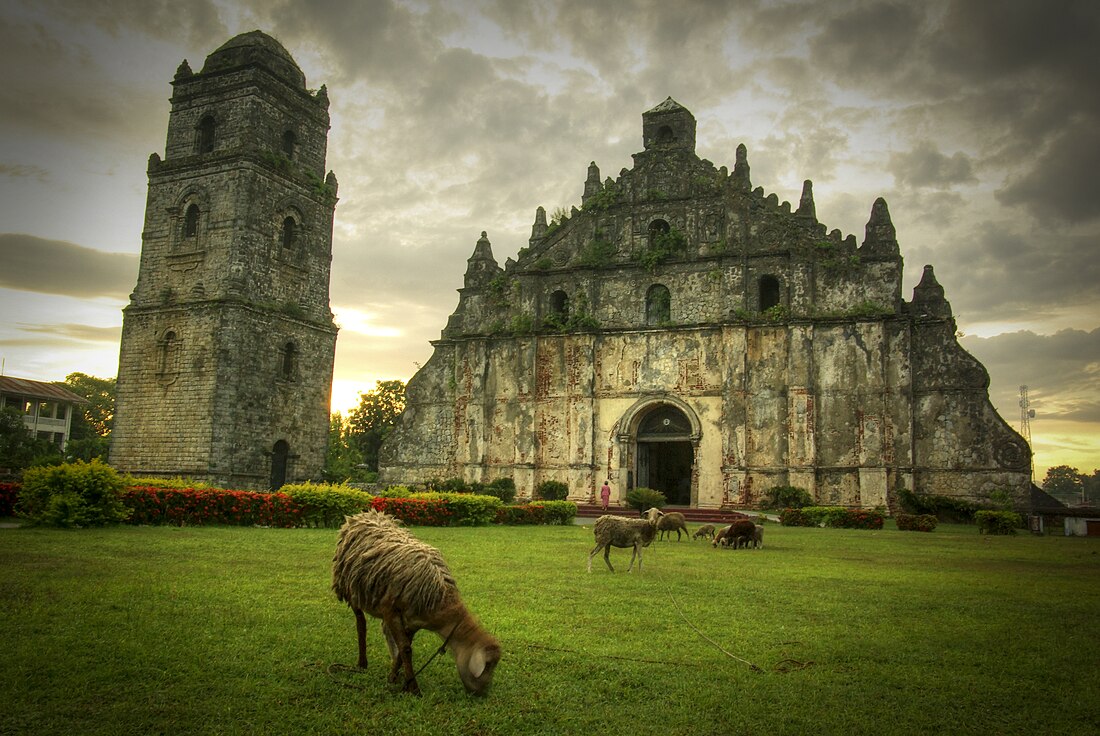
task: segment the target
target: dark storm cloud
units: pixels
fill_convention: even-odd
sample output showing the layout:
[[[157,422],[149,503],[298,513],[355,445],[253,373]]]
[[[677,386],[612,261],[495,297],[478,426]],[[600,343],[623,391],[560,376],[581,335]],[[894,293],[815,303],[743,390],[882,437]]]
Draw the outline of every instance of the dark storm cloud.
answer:
[[[1088,235],[1054,235],[1041,229],[1021,229],[1006,223],[985,221],[954,233],[948,241],[938,243],[934,252],[918,248],[908,249],[905,255],[911,270],[931,261],[956,314],[970,321],[1031,321],[1053,311],[1094,308],[1100,300],[1100,259],[1095,258],[1096,238]]]
[[[1023,204],[1042,222],[1057,222],[1082,223],[1100,219],[1100,199],[1097,195],[1097,174],[1100,166],[1100,119],[1080,119],[1063,131],[1033,157],[1039,161],[1023,173],[1012,178],[1007,186],[997,192],[997,199],[1007,205]]]
[[[920,141],[910,152],[894,154],[890,157],[888,169],[901,186],[917,188],[926,187],[941,189],[946,189],[956,185],[974,183],[978,181],[974,173],[973,159],[961,152],[956,152],[950,156],[944,155],[935,144],[929,141]]]
[[[161,39],[182,40],[194,45],[208,44],[210,39],[226,35],[225,27],[220,19],[217,5],[210,0],[189,0],[185,3],[174,0],[97,0],[93,2],[72,2],[68,0],[35,0],[32,4],[47,11],[52,17],[79,22],[90,22],[116,38],[129,36],[137,32]]]
[[[840,80],[850,86],[864,85],[898,78],[910,62],[912,52],[919,41],[923,23],[923,19],[918,8],[910,4],[893,2],[873,2],[862,4],[824,21],[809,43],[811,61],[816,65],[828,69]]]
[[[38,346],[42,347],[64,345],[75,341],[94,343],[117,344],[121,336],[121,327],[102,327],[73,323],[38,325],[19,325],[22,332],[32,335],[31,337],[3,340],[0,344],[11,346]]]
[[[136,280],[138,257],[132,254],[108,253],[67,242],[45,239],[29,235],[5,233],[0,235],[0,261],[5,265],[0,271],[0,287],[16,290],[62,295],[80,298],[108,297],[121,298],[129,294]]]
[[[1029,331],[1022,331],[985,338],[965,336],[959,342],[986,366],[992,377],[990,396],[995,397],[1005,419],[1013,423],[1017,416],[1008,411],[1019,391],[1019,385],[1028,385],[1031,405],[1042,418],[1086,422],[1100,421],[1100,404],[1096,401],[1100,394],[1100,328],[1089,332],[1078,330],[1063,330],[1051,335],[1038,335]]]

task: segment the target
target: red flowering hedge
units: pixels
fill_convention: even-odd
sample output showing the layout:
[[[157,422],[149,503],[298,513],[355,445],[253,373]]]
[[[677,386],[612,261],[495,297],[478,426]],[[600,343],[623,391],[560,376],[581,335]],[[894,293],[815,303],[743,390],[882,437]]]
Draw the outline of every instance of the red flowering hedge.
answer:
[[[14,515],[14,507],[19,495],[21,485],[17,483],[4,482],[0,484],[0,517],[7,517]]]
[[[838,528],[875,529],[882,529],[884,524],[884,516],[880,511],[847,508],[834,506],[819,507],[791,508],[783,509],[780,513],[780,523],[784,526],[802,526],[809,527],[822,526]]]
[[[457,515],[446,499],[440,498],[431,499],[417,498],[390,498],[378,496],[371,500],[371,507],[376,510],[384,512],[399,519],[408,525],[431,526],[450,526]]]
[[[128,523],[141,524],[200,525],[204,524],[251,525],[291,528],[301,526],[302,510],[287,494],[249,491],[237,491],[208,488],[199,489],[132,486],[123,491],[123,502],[134,511]]]

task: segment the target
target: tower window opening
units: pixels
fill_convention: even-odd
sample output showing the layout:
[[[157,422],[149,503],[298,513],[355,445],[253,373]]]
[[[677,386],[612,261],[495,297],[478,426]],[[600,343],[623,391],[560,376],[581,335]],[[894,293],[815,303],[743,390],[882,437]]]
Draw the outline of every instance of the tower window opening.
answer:
[[[764,311],[781,304],[780,284],[777,278],[771,275],[765,275],[760,278],[759,283],[759,295],[760,311]]]
[[[659,325],[671,321],[671,296],[668,288],[661,284],[654,284],[648,290],[646,295],[645,316],[647,325]]]
[[[669,223],[662,219],[658,219],[651,222],[648,229],[649,243],[651,248],[660,236],[669,234],[671,230]]]
[[[550,295],[550,316],[552,320],[563,323],[569,319],[569,297],[563,290],[557,290]]]
[[[295,133],[289,130],[282,133],[281,143],[282,151],[286,156],[288,158],[293,159],[297,146],[297,139]]]
[[[287,342],[282,352],[281,371],[281,377],[285,380],[293,380],[295,371],[296,357],[297,351],[293,342]]]
[[[293,248],[297,241],[297,224],[293,217],[288,216],[284,219],[282,227],[282,246],[288,249]]]
[[[208,115],[202,118],[198,126],[198,154],[211,153],[214,149],[216,124],[213,116]]]
[[[187,208],[185,212],[183,227],[183,236],[186,238],[192,238],[197,236],[199,223],[200,212],[199,208],[196,204],[192,203]]]
[[[675,137],[672,128],[666,125],[667,126],[661,126],[656,133],[655,141],[658,145],[673,143]]]

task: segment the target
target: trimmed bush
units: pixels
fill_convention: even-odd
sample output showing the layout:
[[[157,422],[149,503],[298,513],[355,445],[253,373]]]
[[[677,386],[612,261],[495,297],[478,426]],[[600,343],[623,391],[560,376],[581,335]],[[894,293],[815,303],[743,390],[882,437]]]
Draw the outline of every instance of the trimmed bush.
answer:
[[[278,492],[235,491],[213,488],[185,488],[134,486],[124,491],[123,500],[132,511],[129,523],[136,524],[182,526],[216,524],[243,526],[253,525],[288,528],[301,526],[301,510],[286,493]]]
[[[505,506],[500,507],[497,512],[496,523],[507,525],[564,525],[571,524],[576,515],[577,509],[576,504],[568,501],[538,501],[528,504]]]
[[[929,494],[918,494],[906,489],[900,489],[897,494],[901,506],[905,512],[913,514],[929,514],[934,515],[940,520],[948,522],[973,523],[978,506],[972,502],[952,497]]]
[[[999,535],[1017,535],[1017,529],[1023,526],[1022,518],[1018,513],[1009,511],[1000,511],[983,510],[975,512],[974,518],[980,533]]]
[[[516,489],[514,481],[511,477],[502,477],[496,479],[491,482],[484,488],[483,493],[496,497],[504,504],[509,504],[516,498]]]
[[[549,501],[557,501],[566,499],[568,495],[569,489],[568,485],[559,481],[547,480],[540,483],[536,489],[536,498],[540,500]]]
[[[372,495],[364,491],[341,484],[316,484],[308,483],[285,485],[280,489],[280,493],[287,494],[300,511],[299,522],[300,526],[338,528],[343,524],[345,516],[350,516],[371,508]]]
[[[804,489],[791,486],[775,486],[764,493],[762,500],[762,507],[770,509],[801,508],[813,505],[813,500],[809,493]]]
[[[88,462],[81,461],[54,466],[31,468],[24,471],[21,491],[15,512],[33,524],[62,527],[100,526],[124,521],[132,513],[121,500],[124,484],[122,477],[113,469],[98,459]]]
[[[900,513],[895,515],[895,522],[898,529],[905,531],[913,531],[930,532],[934,530],[938,524],[938,520],[936,516],[931,514],[910,514]]]
[[[500,500],[492,496],[463,493],[447,493],[428,492],[424,493],[414,493],[404,498],[381,496],[373,498],[371,507],[385,512],[400,519],[408,524],[434,526],[468,526],[489,524],[497,519],[497,511],[501,506]]]
[[[867,529],[873,530],[882,529],[884,524],[884,516],[881,511],[874,510],[852,509],[836,506],[815,506],[798,509],[784,509],[780,514],[780,523],[784,526],[822,526],[836,528],[844,528]]]
[[[663,492],[658,491],[654,489],[643,487],[638,487],[627,492],[624,499],[627,506],[636,510],[641,513],[651,508],[663,509],[667,504],[667,499]]]

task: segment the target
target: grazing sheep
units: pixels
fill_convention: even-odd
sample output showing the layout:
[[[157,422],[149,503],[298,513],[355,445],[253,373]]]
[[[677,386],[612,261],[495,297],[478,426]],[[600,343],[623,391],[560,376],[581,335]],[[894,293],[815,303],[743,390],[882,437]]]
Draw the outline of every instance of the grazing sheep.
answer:
[[[417,540],[388,515],[373,510],[344,518],[333,560],[333,590],[340,601],[346,602],[355,614],[358,642],[358,667],[367,667],[365,643],[366,614],[380,619],[392,660],[389,682],[396,683],[403,666],[405,679],[404,691],[420,695],[412,663],[412,640],[417,631],[428,628],[444,639],[444,646],[454,654],[459,675],[467,691],[480,696],[488,690],[501,655],[501,648],[497,640],[484,630],[464,605],[452,575],[438,550]]]
[[[720,545],[726,547],[732,546],[735,550],[751,542],[755,534],[756,526],[754,523],[746,519],[738,519],[728,527],[722,530],[717,534],[712,546],[716,547]]]
[[[664,513],[657,519],[657,529],[659,533],[659,539],[663,540],[666,531],[671,539],[672,530],[677,532],[677,541],[681,541],[681,529],[684,536],[688,536],[689,532],[686,524],[686,520],[683,514],[678,512],[673,512],[669,513]]]
[[[693,535],[692,539],[707,538],[714,539],[715,535],[715,526],[707,524],[699,527]]]
[[[604,558],[609,570],[614,571],[609,559],[610,547],[624,548],[633,547],[633,552],[628,572],[630,572],[636,557],[641,571],[642,565],[642,548],[649,545],[657,535],[656,515],[651,515],[647,518],[636,519],[620,517],[612,515],[605,515],[598,518],[594,525],[595,546],[591,551],[588,558],[588,572],[591,573],[593,557],[600,549],[604,549]]]
[[[760,524],[755,524],[755,529],[752,542],[754,548],[763,548],[763,542],[764,526]]]

